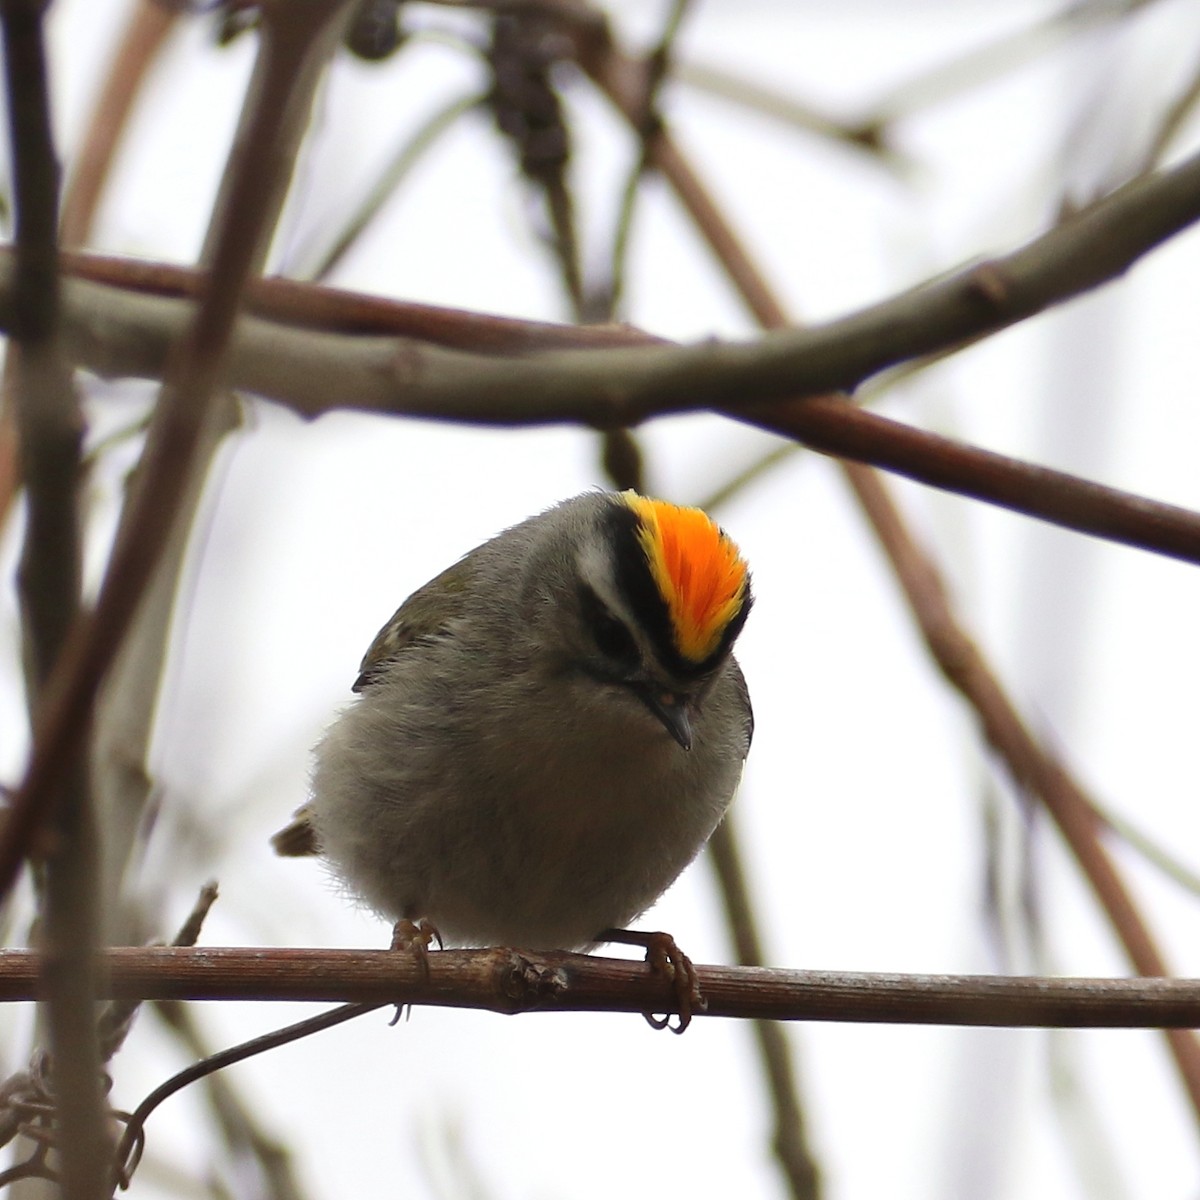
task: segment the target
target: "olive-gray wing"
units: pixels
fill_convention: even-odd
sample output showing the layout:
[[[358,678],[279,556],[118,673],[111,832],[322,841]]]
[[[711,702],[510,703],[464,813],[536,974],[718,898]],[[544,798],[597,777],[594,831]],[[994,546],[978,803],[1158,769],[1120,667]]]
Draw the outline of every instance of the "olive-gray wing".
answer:
[[[360,664],[359,673],[352,690],[358,694],[379,678],[389,664],[410,647],[430,638],[446,636],[451,622],[463,609],[473,575],[472,559],[470,554],[442,572],[409,596],[376,636]]]

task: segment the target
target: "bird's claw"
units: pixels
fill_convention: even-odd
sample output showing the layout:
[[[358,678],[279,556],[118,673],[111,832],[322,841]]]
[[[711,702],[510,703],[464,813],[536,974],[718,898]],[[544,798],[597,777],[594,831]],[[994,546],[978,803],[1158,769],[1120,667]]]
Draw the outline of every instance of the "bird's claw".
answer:
[[[411,954],[419,963],[426,981],[429,979],[429,948],[435,943],[440,950],[445,947],[440,933],[434,924],[424,917],[415,921],[403,917],[393,927],[390,950]],[[390,1024],[395,1025],[401,1018],[408,1006],[399,1003]]]
[[[661,931],[650,932],[610,929],[601,934],[601,940],[643,947],[646,952],[646,961],[652,972],[666,976],[671,982],[675,997],[678,1021],[676,1025],[671,1024],[671,1013],[659,1018],[651,1012],[643,1013],[644,1018],[655,1030],[668,1029],[680,1035],[691,1022],[694,1013],[706,1009],[706,1003],[700,991],[698,975],[692,961],[679,947],[672,935]]]

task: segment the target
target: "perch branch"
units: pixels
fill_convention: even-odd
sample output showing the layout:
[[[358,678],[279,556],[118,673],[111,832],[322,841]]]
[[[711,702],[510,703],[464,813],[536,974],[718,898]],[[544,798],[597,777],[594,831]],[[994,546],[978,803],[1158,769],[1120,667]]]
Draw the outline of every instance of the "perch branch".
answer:
[[[119,999],[218,1000],[401,1004],[483,1009],[502,1013],[588,1011],[637,1013],[675,1011],[672,985],[640,961],[566,953],[497,949],[436,951],[423,963],[391,951],[261,948],[122,947],[103,953],[103,995]],[[1087,1028],[1189,1028],[1200,1026],[1200,980],[1157,978],[1061,978],[800,971],[750,967],[698,966],[700,986],[708,1004],[703,1016],[834,1022]],[[28,950],[0,951],[0,1002],[31,1001],[41,993],[40,956]]]

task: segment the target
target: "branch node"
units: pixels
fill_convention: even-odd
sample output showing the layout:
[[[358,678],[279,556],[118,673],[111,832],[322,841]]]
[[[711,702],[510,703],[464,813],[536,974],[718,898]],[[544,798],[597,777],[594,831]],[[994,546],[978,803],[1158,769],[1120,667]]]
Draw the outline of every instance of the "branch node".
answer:
[[[1010,298],[1009,285],[1004,273],[994,261],[988,261],[979,264],[969,272],[965,280],[965,284],[968,296],[981,301],[990,308],[1000,311],[1006,306]]]
[[[509,1003],[508,1012],[516,1013],[554,1005],[569,987],[568,973],[561,967],[538,961],[513,951],[503,955],[498,965],[498,991]]]

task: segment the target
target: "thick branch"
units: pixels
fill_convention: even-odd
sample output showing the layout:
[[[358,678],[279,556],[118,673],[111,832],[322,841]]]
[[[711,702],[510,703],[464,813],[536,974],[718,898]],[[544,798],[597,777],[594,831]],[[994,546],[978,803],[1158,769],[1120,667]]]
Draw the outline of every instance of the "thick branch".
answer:
[[[566,953],[497,949],[436,951],[424,962],[396,951],[151,947],[112,949],[102,957],[108,996],[127,999],[220,1000],[394,1003],[484,1009],[503,1013],[589,1011],[628,1012],[673,1011],[674,988],[642,962]],[[906,975],[700,965],[697,969],[708,1016],[837,1022],[1095,1028],[1186,1028],[1200,1025],[1200,980]],[[0,952],[0,1002],[35,1000],[39,989],[39,956],[26,950]]]
[[[580,399],[571,376],[553,373],[564,356],[541,357],[532,351],[586,347],[619,376],[619,350],[655,346],[662,355],[672,353],[661,340],[626,326],[575,328],[391,301],[277,279],[256,281],[249,290],[248,309],[258,315],[238,323],[226,380],[311,416],[341,408],[448,419],[514,424],[583,421],[604,426],[619,425],[629,413],[622,396],[597,408],[594,396]],[[922,431],[828,396],[745,405],[735,416],[825,452],[887,469],[924,483],[998,505],[1081,532],[1194,562],[1200,561],[1200,516],[1192,512]],[[183,268],[74,255],[67,266],[81,277],[66,281],[63,314],[77,360],[101,374],[161,377],[171,346],[183,333],[200,276]],[[512,395],[505,408],[483,411],[462,379],[515,368],[541,378],[540,390]],[[0,325],[12,313],[3,300],[10,287],[11,263],[0,254]],[[456,381],[458,399],[448,401],[445,368]],[[353,336],[351,329],[398,336]],[[471,345],[488,353],[465,353]]]
[[[1146,253],[1200,219],[1200,158],[1199,154],[1176,167],[1135,180],[1012,253],[973,266],[821,326],[775,330],[750,343],[708,342],[682,347],[647,346],[616,355],[586,349],[498,362],[473,356],[449,357],[411,371],[403,360],[394,363],[394,381],[404,387],[406,411],[476,420],[563,419],[564,413],[600,424],[627,424],[654,414],[696,408],[714,408],[734,413],[762,401],[850,390],[881,370],[995,332],[1118,277]],[[11,290],[0,281],[0,324],[12,322]]]

